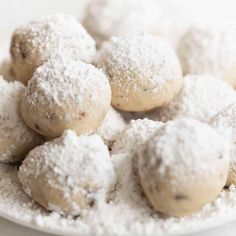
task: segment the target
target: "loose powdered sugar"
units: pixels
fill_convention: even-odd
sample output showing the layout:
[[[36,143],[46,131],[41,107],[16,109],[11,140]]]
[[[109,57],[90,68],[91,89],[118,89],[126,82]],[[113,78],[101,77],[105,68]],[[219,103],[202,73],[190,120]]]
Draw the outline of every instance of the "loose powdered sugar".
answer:
[[[39,206],[28,197],[24,192],[17,178],[17,167],[1,164],[0,167],[0,208],[4,216],[20,223],[28,225],[39,229],[43,231],[47,231],[59,234],[80,235],[155,235],[161,235],[183,233],[191,232],[216,226],[234,220],[236,216],[236,190],[233,185],[229,190],[224,190],[214,202],[207,205],[199,212],[190,216],[179,218],[165,217],[156,213],[147,205],[146,198],[140,197],[135,200],[136,196],[134,193],[132,198],[124,198],[112,203],[106,204],[101,207],[94,210],[85,218],[77,218],[60,216],[57,212],[48,212]],[[117,161],[117,168],[121,171],[126,172],[122,167],[128,168],[128,163],[123,162],[121,166]]]

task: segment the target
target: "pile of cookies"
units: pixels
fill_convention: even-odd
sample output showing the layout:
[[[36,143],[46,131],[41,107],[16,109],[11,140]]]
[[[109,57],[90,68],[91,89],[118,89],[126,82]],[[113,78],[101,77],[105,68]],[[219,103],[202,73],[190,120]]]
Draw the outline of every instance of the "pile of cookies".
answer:
[[[115,199],[115,193],[119,185],[119,178],[111,161],[120,153],[125,153],[133,163],[133,172],[135,184],[140,185],[152,208],[166,215],[179,217],[193,213],[199,210],[206,204],[216,199],[224,187],[236,183],[236,157],[235,152],[236,122],[236,94],[233,88],[236,84],[236,29],[191,28],[182,38],[176,51],[171,46],[165,38],[165,34],[152,14],[138,24],[135,17],[123,22],[126,18],[117,13],[105,26],[106,13],[110,4],[117,4],[120,9],[124,1],[111,1],[99,0],[97,4],[89,6],[84,22],[88,30],[71,15],[53,15],[40,18],[16,29],[12,37],[10,52],[11,56],[11,66],[16,80],[8,83],[4,78],[0,78],[1,98],[0,127],[1,133],[0,162],[19,165],[18,177],[27,195],[49,211],[55,211],[66,215],[81,216],[102,203],[108,204]],[[140,15],[139,2],[130,0],[124,4],[134,4]],[[137,27],[129,32],[130,26],[135,23]],[[101,18],[96,22],[98,12],[101,12]],[[151,4],[150,0],[149,9],[154,9]],[[95,41],[89,33],[97,40],[97,48]]]

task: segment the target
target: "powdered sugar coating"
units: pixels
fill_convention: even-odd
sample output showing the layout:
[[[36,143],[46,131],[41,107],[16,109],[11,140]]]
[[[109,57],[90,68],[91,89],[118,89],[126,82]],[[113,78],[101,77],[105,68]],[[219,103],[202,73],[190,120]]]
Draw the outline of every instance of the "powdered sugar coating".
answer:
[[[208,125],[199,121],[187,118],[182,118],[174,121],[170,121],[160,127],[153,138],[148,141],[146,149],[148,156],[141,156],[140,161],[140,171],[145,174],[146,172],[155,167],[156,159],[161,158],[162,160],[160,165],[156,171],[163,177],[167,169],[171,167],[172,173],[176,178],[185,178],[182,171],[181,166],[188,169],[195,175],[202,174],[207,170],[209,175],[213,174],[217,172],[217,167],[209,164],[214,162],[218,157],[222,155],[222,159],[228,159],[227,142],[222,142],[222,137]]]
[[[126,122],[118,111],[111,107],[106,116],[101,126],[97,129],[96,134],[97,134],[102,138],[104,142],[109,148],[110,150],[112,147],[114,142],[119,134],[126,126]]]
[[[50,137],[55,137],[59,136],[67,129],[74,129],[78,134],[85,133],[90,133],[96,130],[102,123],[110,107],[111,96],[111,92],[108,80],[103,72],[91,65],[79,61],[63,60],[54,60],[46,63],[39,67],[34,74],[33,78],[30,80],[26,90],[23,95],[21,105],[22,115],[25,121],[31,128],[44,135]]]
[[[214,75],[225,80],[230,84],[235,87],[236,85],[236,47],[235,43],[236,39],[236,28],[231,26],[232,27],[212,26],[196,26],[191,28],[185,33],[180,41],[178,48],[178,54],[180,58],[183,68],[185,74],[191,73],[192,74],[196,74],[209,73]]]
[[[140,212],[143,212],[145,208],[149,210],[149,204],[147,200],[143,194],[143,191],[140,185],[140,180],[138,174],[137,158],[137,154],[143,147],[148,139],[152,137],[163,124],[164,123],[145,119],[141,120],[132,120],[128,126],[119,134],[116,141],[113,146],[112,151],[112,162],[114,166],[117,176],[118,181],[116,189],[116,201],[126,205],[125,201],[127,201],[131,208],[136,206],[140,204]]]
[[[172,216],[183,216],[199,210],[207,203],[212,201],[219,195],[227,180],[229,164],[230,159],[228,142],[223,139],[215,130],[208,125],[192,119],[184,118],[173,121],[170,121],[163,125],[152,138],[146,144],[145,148],[140,152],[138,164],[141,183],[148,198],[155,209],[165,214]]]
[[[103,69],[108,76],[112,90],[112,104],[119,109],[129,111],[146,111],[167,103],[174,98],[181,88],[182,86],[182,73],[179,61],[174,51],[166,41],[158,37],[152,36],[148,34],[141,34],[137,35],[132,35],[128,36],[114,37],[103,46],[97,57],[96,63],[98,67]]]
[[[118,178],[118,182],[120,186],[119,194],[118,198],[123,198],[122,195],[132,198],[136,201],[143,198],[142,194],[142,190],[140,186],[140,181],[138,176],[137,159],[137,154],[143,147],[148,139],[152,137],[163,124],[162,122],[153,121],[148,119],[142,119],[137,120],[131,120],[130,124],[118,135],[116,140],[112,148],[112,161],[114,165]]]
[[[112,154],[127,153],[134,154],[141,147],[163,124],[162,122],[154,121],[144,118],[146,119],[131,120],[130,124],[120,133],[116,140],[112,149]]]
[[[161,6],[154,0],[94,0],[89,2],[85,16],[84,23],[85,26],[88,30],[94,37],[100,46],[104,41],[109,40],[111,36],[116,36],[132,34],[136,34],[142,32],[146,32],[156,34],[164,34],[166,30],[167,24],[163,17]]]
[[[210,123],[219,133],[227,137],[229,131],[230,133],[230,141],[231,145],[230,158],[231,156],[230,164],[229,177],[228,175],[227,185],[235,184],[236,182],[236,105],[235,103],[226,107],[211,119]]]
[[[74,215],[83,214],[86,209],[100,204],[106,200],[106,195],[115,182],[115,174],[110,159],[109,153],[107,148],[102,141],[97,135],[87,136],[82,136],[78,137],[74,132],[69,130],[64,133],[62,137],[54,140],[32,150],[24,161],[19,170],[18,176],[27,194],[48,209],[61,213],[65,213]],[[52,195],[56,193],[59,195]]]
[[[96,52],[95,46],[95,42],[73,15],[69,15],[58,14],[56,15],[46,16],[18,28],[14,33],[12,38],[11,49],[12,62],[13,68],[19,80],[26,84],[28,80],[32,77],[33,73],[38,66],[42,65],[46,61],[60,57],[64,58],[65,57],[77,60],[81,60],[87,62],[91,62]]]
[[[236,101],[236,94],[234,90],[228,85],[223,81],[217,78],[210,75],[189,75],[184,77],[184,85],[181,91],[177,97],[165,107],[158,109],[150,114],[152,118],[156,117],[155,118],[163,121],[172,120],[182,117],[188,117],[208,122],[210,118],[216,114],[222,109],[226,106]]]
[[[2,77],[0,77],[0,89],[1,93],[0,108],[0,130],[1,134],[0,141],[1,145],[0,152],[0,162],[16,162],[22,160],[29,151],[36,146],[41,143],[42,139],[33,131],[28,128],[24,123],[21,117],[20,110],[20,103],[21,97],[25,89],[24,85],[16,81],[14,82],[8,82]]]

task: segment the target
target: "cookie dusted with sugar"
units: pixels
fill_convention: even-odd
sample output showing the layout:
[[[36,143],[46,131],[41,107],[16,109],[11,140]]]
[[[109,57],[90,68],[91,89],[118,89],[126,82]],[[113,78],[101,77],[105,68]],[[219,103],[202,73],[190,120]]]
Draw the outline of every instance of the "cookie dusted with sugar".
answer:
[[[171,121],[167,123],[159,129],[155,136],[147,142],[145,148],[139,154],[138,167],[142,186],[146,195],[154,209],[166,215],[179,217],[191,214],[201,209],[206,204],[216,199],[225,185],[227,179],[230,159],[229,152],[229,145],[215,130],[208,125],[200,122],[196,120],[184,118],[179,120]]]
[[[105,41],[109,40],[111,36],[129,35],[136,34],[142,32],[147,32],[153,34],[166,34],[169,28],[169,24],[164,18],[162,12],[161,5],[155,0],[91,0],[88,5],[83,23],[84,25],[96,40],[99,46]]]
[[[73,215],[83,215],[91,208],[105,202],[108,192],[112,189],[116,179],[115,174],[107,148],[102,141],[100,137],[96,135],[88,136],[77,136],[75,132],[68,130],[62,136],[32,150],[21,165],[18,173],[18,177],[24,188],[25,192],[46,209],[64,214]]]
[[[231,157],[230,162],[230,166],[227,184],[229,186],[232,184],[236,185],[236,103],[235,103],[226,107],[211,119],[210,123],[220,134],[224,135],[228,135],[229,132],[230,134],[230,141],[231,145],[230,156]]]
[[[236,101],[236,94],[234,90],[226,83],[220,79],[209,75],[189,75],[184,77],[184,85],[181,91],[176,98],[172,101],[166,106],[146,114],[151,119],[156,119],[164,121],[173,120],[182,117],[188,117],[196,119],[202,121],[207,122],[222,109],[226,106]]]
[[[130,124],[119,134],[113,146],[112,151],[113,154],[126,153],[134,154],[163,124],[162,122],[155,121],[144,118],[146,119],[131,120]]]
[[[67,57],[76,60],[81,60],[87,62],[91,62],[96,52],[95,46],[95,42],[92,38],[74,16],[68,15],[58,14],[56,15],[46,16],[20,27],[15,30],[12,37],[11,47],[10,49],[12,61],[12,66],[17,78],[26,85],[28,81],[33,76],[33,72],[41,65],[51,59],[62,57],[62,58]]]
[[[114,167],[116,171],[118,180],[121,186],[120,190],[121,192],[125,191],[124,194],[136,200],[142,198],[142,190],[140,186],[140,182],[138,174],[137,158],[137,154],[147,141],[148,139],[152,137],[163,124],[162,122],[153,121],[148,119],[141,119],[137,120],[132,120],[128,126],[118,135],[115,143],[112,148],[111,156]]]
[[[25,86],[18,82],[8,82],[0,76],[0,89],[1,93],[0,108],[0,129],[1,133],[0,142],[0,162],[4,162],[6,163],[13,162],[17,162],[23,160],[26,154],[33,148],[38,145],[42,142],[42,138],[36,133],[32,130],[26,126],[21,117],[20,110],[20,102],[22,94],[25,90]]]
[[[166,41],[158,37],[147,34],[140,34],[130,36],[114,37],[104,45],[98,54],[96,61],[97,66],[103,69],[109,79],[112,91],[112,105],[120,110],[129,111],[147,111],[164,105],[170,102],[179,92],[182,87],[183,83],[181,67],[178,59],[174,51]]]
[[[108,147],[110,149],[111,149],[116,139],[119,134],[126,126],[127,125],[121,114],[113,108],[111,107],[106,116],[101,126],[97,129],[96,134],[97,134],[102,138],[104,142]]]
[[[220,26],[216,27],[205,26],[196,26],[191,28],[185,33],[180,41],[177,49],[180,60],[182,64],[184,73],[196,74],[209,73],[223,79],[224,80],[234,87],[236,87],[236,47],[235,43],[236,39],[236,27],[224,27]]]
[[[34,74],[33,78],[29,82],[27,87],[22,97],[21,106],[21,112],[24,120],[32,129],[45,136],[52,138],[60,136],[66,129],[70,129],[74,130],[79,134],[86,134],[94,132],[102,123],[110,107],[111,97],[111,91],[109,83],[104,73],[100,70],[91,65],[79,61],[63,60],[58,61],[54,60],[46,63],[39,67]]]

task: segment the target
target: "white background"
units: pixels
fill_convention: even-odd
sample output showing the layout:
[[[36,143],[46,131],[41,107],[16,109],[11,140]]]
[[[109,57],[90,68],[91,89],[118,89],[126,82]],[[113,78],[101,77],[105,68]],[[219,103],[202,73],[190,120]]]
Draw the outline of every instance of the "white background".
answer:
[[[43,14],[47,14],[60,12],[77,14],[77,16],[81,17],[86,0],[0,0],[0,59],[4,57],[8,56],[8,46],[11,34],[15,27],[32,19]],[[164,10],[166,16],[174,23],[173,32],[179,36],[190,24],[202,24],[209,23],[213,24],[230,23],[236,24],[236,0],[156,0],[162,2],[165,6]],[[46,236],[46,234],[31,230],[17,225],[1,218],[0,219],[0,236],[11,236],[15,235],[20,236]],[[225,226],[212,230],[192,235],[199,236],[219,236],[224,234],[228,236],[232,236],[236,234],[236,223],[232,223]]]

